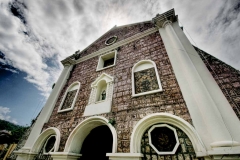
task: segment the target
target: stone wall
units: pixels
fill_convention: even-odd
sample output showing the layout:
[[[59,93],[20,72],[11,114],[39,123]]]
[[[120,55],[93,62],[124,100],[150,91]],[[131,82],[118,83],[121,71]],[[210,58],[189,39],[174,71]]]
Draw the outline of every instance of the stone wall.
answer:
[[[117,36],[117,41],[115,42],[118,42],[125,39],[130,37],[138,33],[142,32],[146,30],[154,27],[154,25],[150,22],[144,22],[146,23],[141,23],[134,25],[132,25],[124,27],[116,27],[112,29],[106,33],[95,42],[91,45],[85,49],[81,52],[80,58],[87,55],[92,53],[96,51],[105,47],[105,41],[113,36]]]
[[[199,54],[205,64],[220,88],[232,107],[238,118],[240,119],[240,71],[239,71],[223,62],[218,59],[199,49],[195,47],[196,50]]]
[[[133,128],[140,119],[152,113],[163,112],[171,113],[180,117],[192,124],[192,121],[187,108],[175,76],[165,48],[159,32],[156,32],[130,43],[120,47],[117,55],[116,66],[102,70],[97,72],[96,69],[99,57],[95,57],[80,63],[75,66],[68,80],[59,97],[48,123],[45,124],[44,129],[51,127],[57,127],[61,133],[61,139],[59,151],[63,151],[67,139],[72,130],[81,122],[88,117],[83,117],[84,110],[88,102],[91,90],[91,83],[95,81],[97,77],[104,73],[106,73],[114,77],[114,86],[112,108],[112,112],[108,114],[103,114],[99,115],[107,118],[116,120],[115,128],[117,132],[118,140],[117,152],[130,152],[130,138]],[[146,60],[148,59],[154,61],[156,64],[159,76],[162,84],[163,92],[131,98],[132,92],[132,86],[131,82],[132,70],[133,65],[141,60]],[[67,87],[78,80],[81,84],[79,93],[73,111],[57,113],[57,111]]]

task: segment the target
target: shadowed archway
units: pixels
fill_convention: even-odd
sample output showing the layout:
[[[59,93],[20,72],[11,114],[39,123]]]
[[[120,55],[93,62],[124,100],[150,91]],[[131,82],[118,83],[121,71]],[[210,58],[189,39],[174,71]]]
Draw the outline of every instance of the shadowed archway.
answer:
[[[82,148],[80,152],[81,155],[82,153],[82,158],[81,156],[80,160],[91,160],[89,159],[107,160],[110,158],[106,157],[106,153],[111,153],[112,151],[113,139],[112,134],[108,126],[104,125],[100,126],[99,126],[91,130],[91,131],[85,139],[83,143]]]

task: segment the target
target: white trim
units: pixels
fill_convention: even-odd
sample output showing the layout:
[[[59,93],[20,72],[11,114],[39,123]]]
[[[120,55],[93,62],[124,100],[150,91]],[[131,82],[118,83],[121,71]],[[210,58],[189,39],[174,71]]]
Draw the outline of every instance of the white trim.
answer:
[[[112,36],[110,37],[105,41],[105,45],[107,45],[108,46],[113,44],[117,41],[118,37],[116,36]],[[114,41],[110,43],[107,43],[108,40],[112,38],[114,38]]]
[[[45,142],[44,147],[44,151],[43,149],[44,153],[45,154],[46,154],[53,151],[54,149],[55,144],[56,142],[56,136],[54,135],[50,135],[52,136],[49,136]],[[53,148],[51,148],[49,152],[46,152],[46,146],[48,142],[51,137],[55,137],[55,141],[53,147]]]
[[[232,108],[227,101],[222,92],[205,65],[199,55],[193,47],[179,26],[177,22],[171,24],[165,25],[165,28],[159,28],[160,33],[166,49],[168,56],[173,68],[177,80],[183,96],[189,111],[192,118],[193,123],[197,131],[204,143],[208,151],[212,150],[212,147],[217,147],[220,149],[227,146],[231,148],[234,147],[231,145],[240,145],[240,122],[235,115]]]
[[[108,156],[110,160],[142,160],[143,154],[141,153],[107,153],[106,156]]]
[[[99,57],[98,63],[97,66],[96,71],[100,71],[105,69],[110,68],[116,65],[117,51],[118,50],[112,50],[114,51],[110,51],[100,56]],[[114,63],[112,65],[105,67],[103,67],[105,59],[106,60],[110,59],[112,58],[114,58]],[[115,55],[112,56],[112,54],[113,54]],[[110,57],[110,58],[108,56],[111,55]],[[104,58],[107,57],[109,58]]]
[[[67,140],[65,147],[64,152],[73,153],[79,153],[81,149],[83,143],[85,139],[92,129],[93,129],[99,126],[104,125],[108,126],[110,130],[112,133],[113,138],[112,153],[115,153],[117,150],[117,134],[115,128],[110,124],[109,124],[107,119],[103,117],[99,116],[94,116],[86,119],[76,126],[76,127],[71,133]]]
[[[78,160],[79,158],[80,156],[81,158],[81,154],[70,153],[64,152],[50,152],[50,154],[53,159],[54,160]]]
[[[119,47],[129,43],[146,36],[155,32],[158,31],[156,27],[149,29],[143,32],[142,32],[130,37],[118,42],[114,43],[114,44],[98,50],[99,51],[94,52],[83,57],[75,61],[74,60],[74,64],[75,64],[85,61],[94,57],[102,54],[113,50]],[[71,57],[68,57],[68,58],[60,62],[64,63],[68,59]],[[81,54],[83,52],[82,50]]]
[[[176,151],[179,145],[179,142],[177,134],[176,129],[166,124],[157,124],[159,125],[155,125],[150,128],[148,132],[149,141],[149,145],[160,155],[175,154]],[[175,146],[172,151],[168,151],[162,152],[164,151],[158,151],[158,149],[152,144],[152,140],[151,133],[155,128],[159,128],[161,127],[166,127],[173,131],[174,133],[175,138],[176,142]]]
[[[105,80],[107,82],[105,83],[113,82],[114,78],[111,76],[105,73],[102,73],[93,83],[92,81],[91,87],[96,87],[101,80]]]
[[[42,125],[43,127],[44,123],[48,122],[49,119],[55,106],[57,100],[62,89],[66,82],[70,72],[71,71],[73,66],[72,65],[70,66],[65,66],[56,84],[46,102],[36,121],[26,142],[24,145],[24,147],[19,150],[20,152],[23,151],[29,151],[29,148],[32,148],[33,144],[42,130]]]
[[[108,49],[108,47],[106,47],[100,50],[106,50],[102,52],[101,53],[94,56],[91,56],[91,58],[108,51],[116,48],[123,45],[131,42],[137,39],[141,38],[150,34],[153,33],[152,31],[156,32],[158,30],[155,27],[151,28],[135,35],[133,36],[116,43],[118,46],[113,47],[115,48]],[[147,23],[152,21],[145,21],[143,22],[139,22],[125,25],[119,26],[115,26],[106,32],[101,36],[89,45],[83,50],[78,54],[80,54],[87,50],[90,47],[96,42],[102,38],[104,36],[111,31],[115,29],[119,29],[124,27],[128,27],[132,25],[140,24],[143,23],[141,24]],[[75,63],[75,60],[73,60],[72,61],[71,56],[68,57],[61,61],[63,65],[72,64],[74,64]],[[83,57],[85,60],[82,60],[82,58],[78,59],[76,63],[77,63],[84,61],[90,58],[85,59],[86,56]],[[129,40],[132,40],[126,43],[125,42]],[[99,51],[94,52],[95,53]]]
[[[160,92],[162,91],[162,87],[161,83],[157,69],[155,62],[151,60],[142,60],[134,64],[134,66],[132,68],[132,97],[135,97],[144,95],[151,94],[155,93]],[[152,65],[149,65],[140,69],[137,69],[137,71],[138,71],[154,67],[155,71],[155,75],[156,75],[159,88],[159,89],[146,92],[135,94],[135,87],[134,72],[136,72],[135,69],[140,66],[144,64],[148,64],[149,63]]]
[[[49,137],[53,135],[55,135],[56,139],[53,152],[57,152],[59,148],[60,140],[60,132],[57,128],[53,127],[51,127],[42,132],[34,143],[34,144],[31,150],[32,153],[37,153],[39,152],[41,148]]]
[[[181,118],[177,116],[167,113],[155,113],[145,117],[138,122],[134,128],[131,136],[130,147],[130,152],[133,153],[140,153],[141,151],[141,140],[144,133],[147,129],[149,127],[155,124],[160,123],[170,124],[177,127],[183,131],[189,138],[191,141],[197,157],[207,155],[206,152],[206,151],[200,138],[194,128],[187,122]]]
[[[63,97],[60,105],[58,109],[58,113],[64,112],[68,111],[73,110],[75,103],[77,99],[78,94],[80,89],[80,82],[76,81],[74,82],[69,86],[65,92],[64,96]],[[77,89],[76,95],[75,95],[74,99],[70,108],[64,109],[61,110],[62,106],[63,105],[68,92],[74,90]],[[77,85],[77,88],[76,87]]]

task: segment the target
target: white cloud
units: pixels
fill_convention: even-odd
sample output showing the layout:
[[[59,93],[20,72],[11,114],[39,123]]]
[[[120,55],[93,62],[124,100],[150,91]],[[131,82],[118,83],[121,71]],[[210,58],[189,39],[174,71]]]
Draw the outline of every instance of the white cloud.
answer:
[[[5,68],[3,69],[14,73],[19,73],[19,72],[13,69],[7,68]]]
[[[10,111],[11,113],[10,108],[0,106],[0,119],[8,121],[13,123],[16,124],[19,122],[15,121],[17,120],[10,117],[12,116],[9,116]]]
[[[27,73],[26,80],[32,83],[46,96],[51,90],[51,86],[57,80],[62,68],[60,61],[66,57],[72,54],[78,49],[82,50],[104,33],[115,25],[122,25],[141,21],[150,20],[158,13],[162,13],[174,7],[180,21],[200,48],[240,69],[239,58],[238,52],[239,52],[240,35],[239,24],[240,18],[239,12],[230,12],[234,6],[236,1],[231,1],[219,0],[218,2],[206,0],[198,1],[192,1],[188,0],[176,1],[163,0],[159,1],[149,0],[137,0],[107,1],[67,0],[50,1],[48,0],[37,1],[29,0],[21,0],[28,8],[20,7],[23,11],[27,23],[25,26],[18,17],[13,16],[9,9],[9,1],[0,2],[0,49],[6,56],[6,62],[19,70]],[[231,23],[227,24],[222,22],[226,15]],[[27,35],[22,32],[27,32]]]

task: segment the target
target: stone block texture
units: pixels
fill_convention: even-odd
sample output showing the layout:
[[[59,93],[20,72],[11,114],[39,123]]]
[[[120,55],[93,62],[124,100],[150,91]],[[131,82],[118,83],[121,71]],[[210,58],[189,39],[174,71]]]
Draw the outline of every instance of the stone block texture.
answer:
[[[225,96],[232,107],[238,118],[240,119],[240,71],[228,65],[220,60],[209,54],[195,47],[196,50],[199,54],[201,58],[210,72],[222,91]]]
[[[84,110],[88,103],[91,91],[91,83],[95,81],[97,77],[104,73],[108,74],[114,77],[114,86],[112,104],[112,111],[109,113],[99,115],[105,117],[108,119],[115,119],[116,123],[114,126],[117,132],[118,143],[117,152],[130,152],[130,137],[134,127],[139,120],[150,114],[164,112],[170,113],[180,117],[192,124],[192,121],[175,76],[165,48],[159,32],[157,30],[156,32],[127,44],[120,47],[117,54],[116,66],[99,71],[95,71],[98,63],[99,56],[94,57],[85,61],[79,63],[75,65],[58,99],[48,123],[45,124],[43,130],[49,127],[57,127],[61,133],[61,139],[59,151],[63,151],[67,139],[69,135],[78,124],[88,117],[83,117]],[[132,74],[132,66],[141,60],[153,60],[156,64],[157,68],[163,90],[162,92],[132,98],[132,82],[131,78]],[[113,29],[85,50],[81,56],[84,56],[105,47],[105,40],[112,36],[118,36],[118,42],[152,27],[154,26],[150,23],[145,23],[127,27],[129,26]],[[57,112],[67,87],[78,80],[81,84],[75,105],[73,110],[71,111],[60,113]]]

